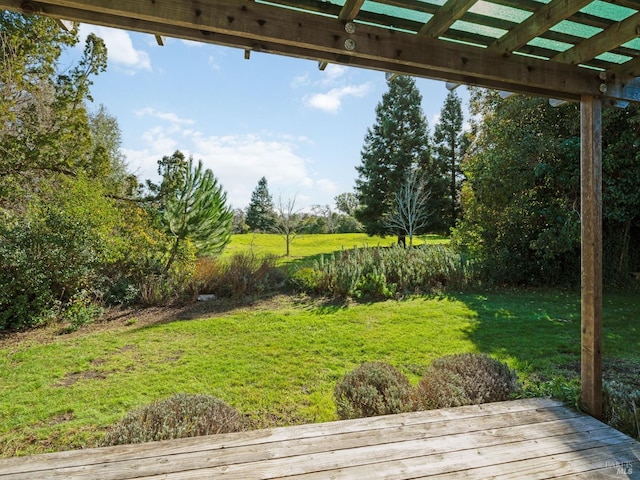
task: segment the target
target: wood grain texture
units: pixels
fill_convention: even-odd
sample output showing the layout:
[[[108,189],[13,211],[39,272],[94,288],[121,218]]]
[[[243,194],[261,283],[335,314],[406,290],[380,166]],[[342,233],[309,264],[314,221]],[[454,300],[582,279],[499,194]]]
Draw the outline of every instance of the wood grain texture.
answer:
[[[602,418],[602,106],[600,100],[592,97],[584,97],[581,102],[581,320],[581,400],[587,412],[597,418]]]
[[[283,478],[305,480],[348,479],[476,479],[563,478],[568,475],[577,478],[609,478],[623,469],[630,473],[639,466],[640,444],[589,416],[567,409],[558,402],[545,399],[527,399],[499,403],[263,430],[134,445],[128,445],[7,459],[0,459],[0,479],[147,479],[193,479],[212,478],[249,480]]]

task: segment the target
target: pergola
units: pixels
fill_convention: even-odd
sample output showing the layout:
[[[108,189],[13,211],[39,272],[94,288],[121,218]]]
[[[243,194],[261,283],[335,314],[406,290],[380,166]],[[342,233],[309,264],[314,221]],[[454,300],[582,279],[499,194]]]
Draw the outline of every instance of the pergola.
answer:
[[[601,112],[603,104],[621,107],[640,98],[640,33],[640,0],[275,0],[269,1],[253,0],[0,0],[0,9],[50,16],[60,20],[90,23],[154,34],[161,45],[162,35],[241,48],[248,59],[251,50],[317,60],[321,69],[333,63],[410,75],[577,102],[581,104],[581,212],[582,232],[581,359],[582,401],[586,410],[596,418],[602,415],[602,185]]]

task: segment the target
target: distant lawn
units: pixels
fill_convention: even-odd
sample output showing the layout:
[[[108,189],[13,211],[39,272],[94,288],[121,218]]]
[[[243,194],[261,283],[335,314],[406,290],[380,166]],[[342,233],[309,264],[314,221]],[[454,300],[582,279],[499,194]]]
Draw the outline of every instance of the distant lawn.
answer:
[[[284,263],[299,261],[304,258],[327,254],[345,249],[382,246],[390,246],[396,244],[396,237],[369,236],[363,233],[349,234],[302,234],[296,237],[291,244],[291,258],[284,257],[286,250],[286,245],[284,237],[278,234],[250,234],[236,234],[232,236],[230,244],[224,250],[223,257],[228,257],[236,253],[245,252],[252,252],[258,255],[275,255],[281,257]],[[414,245],[426,243],[435,244],[449,243],[449,238],[436,235],[422,235],[414,238]]]
[[[486,352],[516,367],[522,379],[548,378],[554,375],[575,376],[580,353],[579,293],[516,292],[481,295],[461,294],[444,297],[424,297],[378,303],[345,305],[313,302],[297,297],[278,297],[250,306],[216,305],[222,311],[201,319],[185,319],[146,325],[124,317],[106,326],[100,324],[72,335],[60,336],[51,331],[37,331],[0,340],[0,454],[11,455],[94,446],[107,426],[135,408],[179,392],[214,394],[266,426],[332,420],[336,418],[332,395],[335,383],[347,372],[364,361],[386,361],[398,367],[416,383],[426,366],[438,356],[463,352]],[[640,303],[635,294],[606,295],[604,309],[604,357],[636,378],[640,359]]]

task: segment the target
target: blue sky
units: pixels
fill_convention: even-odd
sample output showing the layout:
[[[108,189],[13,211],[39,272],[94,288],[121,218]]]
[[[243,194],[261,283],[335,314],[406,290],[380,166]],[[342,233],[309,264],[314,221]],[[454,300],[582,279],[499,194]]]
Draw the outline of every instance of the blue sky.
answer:
[[[334,197],[340,193],[353,191],[366,129],[375,123],[375,108],[387,88],[383,72],[333,65],[320,72],[315,61],[251,52],[251,59],[246,61],[242,50],[165,38],[165,46],[158,46],[153,36],[87,25],[80,27],[81,39],[92,31],[105,40],[109,53],[108,70],[96,78],[92,89],[95,107],[101,103],[116,117],[122,131],[123,150],[131,171],[143,180],[148,178],[157,181],[157,160],[179,149],[210,168],[222,184],[234,208],[245,208],[260,177],[265,176],[275,202],[295,197],[297,209],[306,209],[315,204],[334,206]],[[444,82],[416,79],[423,98],[423,109],[432,133],[447,92]],[[461,88],[459,92],[466,104],[467,92]]]

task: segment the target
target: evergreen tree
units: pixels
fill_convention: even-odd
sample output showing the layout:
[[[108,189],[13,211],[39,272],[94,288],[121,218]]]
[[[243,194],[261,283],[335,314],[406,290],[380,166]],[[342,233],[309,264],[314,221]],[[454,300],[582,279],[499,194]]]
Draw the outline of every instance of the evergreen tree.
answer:
[[[276,217],[273,200],[269,192],[266,178],[262,176],[251,196],[251,201],[247,209],[246,223],[252,231],[268,232],[273,230],[276,224]]]
[[[169,271],[181,243],[188,239],[194,243],[198,255],[209,256],[220,253],[230,239],[232,227],[233,213],[226,201],[226,194],[210,169],[204,169],[200,160],[196,167],[191,157],[181,168],[181,175],[170,177],[170,182],[179,177],[177,188],[167,196],[163,212],[163,219],[174,239],[170,257],[164,271]]]
[[[460,164],[467,147],[467,140],[462,128],[463,118],[461,100],[453,90],[448,94],[441,110],[440,119],[435,128],[433,140],[434,144],[434,162],[441,173],[444,181],[440,189],[434,187],[434,194],[446,202],[442,215],[447,227],[453,227],[460,213],[460,195],[463,179]]]
[[[388,81],[389,90],[383,96],[376,108],[376,121],[372,128],[368,129],[361,154],[362,164],[356,167],[359,177],[356,181],[356,190],[360,206],[356,213],[356,217],[364,226],[369,235],[393,233],[402,236],[402,232],[396,231],[390,232],[384,218],[393,210],[395,196],[412,170],[417,169],[421,175],[429,175],[429,152],[427,123],[421,108],[422,97],[415,84],[414,80],[404,75]]]

